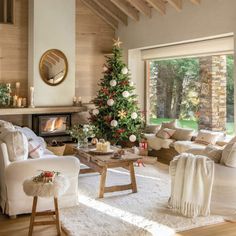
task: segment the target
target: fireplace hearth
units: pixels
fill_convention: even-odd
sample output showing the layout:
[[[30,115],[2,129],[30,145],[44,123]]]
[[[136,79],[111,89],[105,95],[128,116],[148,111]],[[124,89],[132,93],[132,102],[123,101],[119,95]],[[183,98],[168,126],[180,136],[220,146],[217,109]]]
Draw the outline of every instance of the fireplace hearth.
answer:
[[[69,113],[62,113],[60,114],[41,114],[33,115],[32,118],[32,127],[35,133],[39,136],[45,138],[46,141],[49,142],[53,140],[59,141],[62,142],[66,142],[71,141],[71,138],[66,131],[67,128],[71,126],[71,114]]]

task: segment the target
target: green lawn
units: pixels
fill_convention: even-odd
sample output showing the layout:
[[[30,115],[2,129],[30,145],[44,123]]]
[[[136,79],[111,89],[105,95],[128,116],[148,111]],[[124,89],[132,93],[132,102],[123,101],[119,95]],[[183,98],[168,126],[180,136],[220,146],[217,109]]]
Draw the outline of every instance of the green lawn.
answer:
[[[192,120],[178,120],[178,126],[184,128],[189,128],[193,129],[197,131],[198,129],[198,125],[196,121]],[[167,122],[172,120],[174,119],[168,118],[151,118],[150,121],[151,124],[161,124],[163,122]],[[226,125],[226,133],[229,135],[234,135],[235,131],[234,130],[234,123],[232,122],[228,122]]]

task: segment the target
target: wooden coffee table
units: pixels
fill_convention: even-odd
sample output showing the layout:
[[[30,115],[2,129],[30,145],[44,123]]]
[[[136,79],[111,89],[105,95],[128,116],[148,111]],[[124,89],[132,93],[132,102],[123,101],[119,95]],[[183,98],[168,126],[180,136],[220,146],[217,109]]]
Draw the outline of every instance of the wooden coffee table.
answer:
[[[80,162],[88,166],[88,168],[80,170],[80,174],[84,174],[96,172],[100,173],[101,176],[100,179],[99,198],[103,198],[105,193],[118,191],[122,191],[131,189],[133,193],[137,193],[137,188],[135,174],[134,167],[133,163],[135,162],[139,159],[141,159],[141,157],[132,153],[128,152],[127,152],[119,159],[112,159],[113,154],[109,155],[96,155],[91,153],[89,149],[82,149],[74,148],[75,152],[75,156],[79,158]],[[129,170],[130,174],[131,183],[126,185],[121,185],[105,187],[106,180],[107,170],[109,168],[117,168],[120,167]]]

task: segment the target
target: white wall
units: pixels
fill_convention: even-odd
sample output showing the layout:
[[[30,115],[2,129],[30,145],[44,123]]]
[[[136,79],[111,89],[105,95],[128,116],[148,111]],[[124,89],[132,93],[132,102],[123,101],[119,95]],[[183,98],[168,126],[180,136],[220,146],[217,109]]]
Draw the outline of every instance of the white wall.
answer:
[[[29,73],[29,86],[35,86],[35,106],[55,106],[72,105],[72,98],[75,93],[75,15],[75,0],[30,0],[29,3]],[[39,72],[39,62],[42,55],[47,49],[59,49],[66,55],[69,68],[67,77],[59,86],[48,86],[41,78]]]
[[[200,5],[198,6],[193,5],[189,0],[183,0],[183,8],[181,12],[176,11],[175,9],[168,4],[166,16],[162,16],[156,11],[152,11],[152,19],[141,15],[139,22],[135,22],[130,19],[128,26],[120,26],[117,34],[123,43],[124,51],[126,56],[129,57],[129,67],[133,76],[133,80],[137,82],[138,94],[144,94],[144,71],[140,72],[139,64],[132,49],[142,48],[185,41],[214,36],[223,34],[232,33],[236,34],[236,0],[202,0]],[[139,97],[142,108],[144,103],[143,95]],[[236,77],[236,69],[235,71],[235,79]],[[235,59],[236,57],[236,50],[235,52]]]

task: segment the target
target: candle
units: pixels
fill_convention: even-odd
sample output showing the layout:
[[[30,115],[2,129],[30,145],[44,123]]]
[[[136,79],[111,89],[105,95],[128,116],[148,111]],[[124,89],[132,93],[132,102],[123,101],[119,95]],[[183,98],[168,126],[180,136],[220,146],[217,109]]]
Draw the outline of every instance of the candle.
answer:
[[[25,107],[26,107],[27,103],[27,99],[26,98],[22,98],[22,106]]]
[[[77,99],[75,95],[73,98],[73,102],[76,102],[76,98]]]
[[[18,108],[22,107],[22,98],[18,98],[17,101],[17,106]]]
[[[20,82],[16,82],[16,88],[20,88]]]
[[[30,89],[31,93],[32,92],[34,91],[34,87],[31,86]]]
[[[34,87],[31,86],[30,89],[30,107],[32,108],[36,107],[34,105]]]
[[[13,98],[13,107],[16,107],[17,105],[17,100],[18,96],[16,95],[14,95]]]

